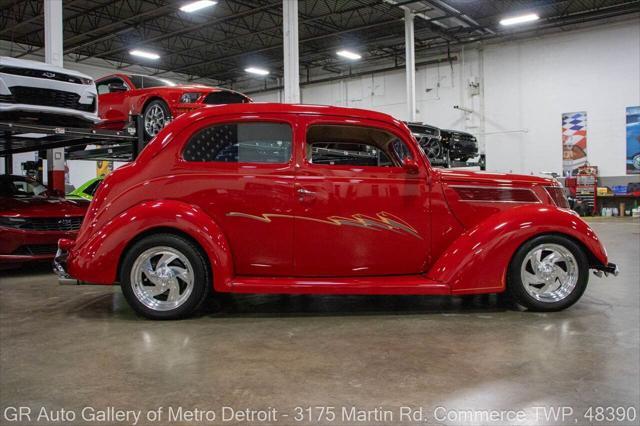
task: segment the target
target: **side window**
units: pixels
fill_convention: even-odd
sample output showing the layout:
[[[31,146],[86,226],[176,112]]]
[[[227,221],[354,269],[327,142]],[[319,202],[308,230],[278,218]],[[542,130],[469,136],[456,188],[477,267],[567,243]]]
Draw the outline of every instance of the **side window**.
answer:
[[[307,133],[306,148],[306,155],[309,162],[315,164],[364,166],[385,167],[400,167],[403,159],[411,154],[408,148],[401,140],[391,133],[383,130],[370,127],[358,126],[330,125],[311,125]]]
[[[207,127],[197,132],[190,138],[183,151],[183,157],[186,161],[197,162],[239,162],[262,163],[286,163],[291,159],[292,139],[292,129],[288,124],[280,123],[256,122],[252,123],[234,123],[218,125]]]

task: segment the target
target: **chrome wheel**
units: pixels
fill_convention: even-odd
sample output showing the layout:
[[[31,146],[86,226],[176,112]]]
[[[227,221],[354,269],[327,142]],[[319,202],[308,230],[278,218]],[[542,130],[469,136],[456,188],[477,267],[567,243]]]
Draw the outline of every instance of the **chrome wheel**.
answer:
[[[549,243],[536,246],[527,253],[521,266],[521,278],[525,291],[532,297],[541,302],[551,303],[565,299],[575,289],[579,276],[579,270],[577,260],[571,251],[562,245]]]
[[[152,137],[156,136],[165,125],[167,121],[167,117],[163,108],[159,104],[155,104],[148,108],[144,117],[144,122],[145,130],[148,135]]]
[[[194,285],[194,270],[188,259],[179,251],[171,247],[160,246],[148,249],[139,255],[132,267],[130,277],[133,293],[140,303],[149,308],[156,311],[166,311],[175,309],[185,303],[193,291]]]

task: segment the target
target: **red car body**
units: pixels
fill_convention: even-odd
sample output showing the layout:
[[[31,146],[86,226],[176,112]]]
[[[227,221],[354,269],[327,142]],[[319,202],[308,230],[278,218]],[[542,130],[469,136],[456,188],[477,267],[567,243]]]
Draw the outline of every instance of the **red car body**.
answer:
[[[531,176],[433,169],[405,124],[387,115],[369,111],[323,106],[256,104],[205,107],[171,122],[143,151],[137,160],[109,174],[96,194],[76,241],[62,240],[59,247],[66,252],[66,272],[77,280],[108,285],[123,279],[118,275],[124,255],[136,240],[161,231],[182,235],[201,247],[212,270],[212,288],[219,292],[256,293],[378,294],[423,294],[454,295],[504,292],[508,266],[518,247],[534,237],[545,234],[564,235],[585,250],[591,268],[607,270],[608,260],[605,250],[592,228],[553,197],[556,180]],[[209,125],[257,122],[287,123],[293,130],[291,159],[283,164],[259,164],[247,162],[186,162],[184,148],[192,136]],[[322,124],[372,127],[390,133],[406,144],[412,158],[404,167],[357,166],[310,163],[305,143],[308,128]]]
[[[27,194],[21,194],[8,188],[14,188],[13,183],[18,182],[33,182],[22,176],[0,176],[0,267],[17,266],[28,262],[52,260],[56,252],[58,240],[62,238],[74,238],[87,210],[88,203],[83,201],[73,201],[49,196],[45,193],[35,196]]]
[[[163,101],[168,107],[172,118],[176,118],[182,114],[209,104],[234,103],[252,102],[250,98],[240,93],[227,89],[197,85],[176,85],[166,80],[137,75],[113,74],[96,80],[96,86],[98,90],[98,114],[102,121],[98,127],[116,130],[120,130],[127,126],[131,115],[142,115],[146,105],[155,100]],[[109,82],[120,82],[127,90],[109,92],[108,87]],[[186,103],[181,101],[182,96],[187,93],[199,93],[198,97],[191,102]],[[143,87],[142,81],[151,80],[155,82],[165,82],[165,86]]]

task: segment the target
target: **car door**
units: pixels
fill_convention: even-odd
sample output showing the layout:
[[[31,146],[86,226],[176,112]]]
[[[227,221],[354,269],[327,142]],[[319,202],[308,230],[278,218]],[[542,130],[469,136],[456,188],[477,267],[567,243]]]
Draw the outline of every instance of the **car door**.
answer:
[[[219,117],[202,124],[196,123],[193,130],[182,151],[182,158],[178,161],[179,183],[183,198],[202,209],[220,226],[231,248],[235,274],[241,276],[289,276],[293,274],[293,189],[294,183],[293,148],[294,126],[281,115],[262,114],[258,120],[254,115],[233,118]]]
[[[104,120],[107,120],[108,124],[118,129],[124,127],[129,120],[129,91],[132,89],[123,80],[117,77],[112,77],[98,82],[96,86],[99,98],[98,101],[99,117]],[[118,85],[126,87],[127,91],[116,91],[111,89],[109,85]]]
[[[428,192],[426,171],[423,167],[410,171],[402,167],[403,157],[420,160],[414,146],[408,144],[395,127],[382,122],[350,119],[347,125],[344,119],[340,120],[325,117],[309,118],[305,123],[303,149],[299,149],[298,168],[296,175],[296,213],[294,247],[295,271],[297,276],[360,276],[416,274],[424,271],[429,252]]]

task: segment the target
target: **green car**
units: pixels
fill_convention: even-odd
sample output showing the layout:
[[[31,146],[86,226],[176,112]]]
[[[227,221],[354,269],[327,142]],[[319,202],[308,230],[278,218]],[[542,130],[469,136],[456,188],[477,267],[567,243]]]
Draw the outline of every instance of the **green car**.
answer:
[[[104,179],[104,177],[96,177],[86,182],[78,188],[66,195],[66,199],[85,200],[91,201],[97,189],[100,184]]]

